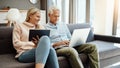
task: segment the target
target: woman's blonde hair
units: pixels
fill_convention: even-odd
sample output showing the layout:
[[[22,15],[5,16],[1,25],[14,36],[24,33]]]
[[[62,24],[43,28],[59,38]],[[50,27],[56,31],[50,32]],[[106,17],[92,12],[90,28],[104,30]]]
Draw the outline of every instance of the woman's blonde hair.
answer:
[[[36,12],[40,12],[41,11],[37,8],[32,8],[28,10],[27,13],[26,20],[24,21],[28,22],[30,18],[30,15],[32,15],[36,13]]]

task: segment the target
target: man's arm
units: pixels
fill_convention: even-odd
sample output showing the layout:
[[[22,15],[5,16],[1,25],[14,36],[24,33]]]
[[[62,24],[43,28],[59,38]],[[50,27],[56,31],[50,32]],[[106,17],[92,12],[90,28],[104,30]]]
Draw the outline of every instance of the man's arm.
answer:
[[[69,41],[68,40],[64,40],[64,41],[57,42],[53,44],[53,47],[64,45],[68,46],[69,45]]]

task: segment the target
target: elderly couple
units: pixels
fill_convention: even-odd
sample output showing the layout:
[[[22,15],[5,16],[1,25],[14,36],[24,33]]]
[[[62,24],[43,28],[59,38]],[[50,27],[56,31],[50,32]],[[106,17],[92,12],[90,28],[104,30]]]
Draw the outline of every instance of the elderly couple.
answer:
[[[83,53],[87,55],[89,59],[89,62],[90,68],[99,68],[99,60],[96,46],[92,44],[83,44],[79,46],[73,48],[68,46],[71,35],[66,25],[67,24],[61,23],[63,22],[58,22],[60,15],[60,11],[56,6],[51,6],[48,12],[49,20],[49,22],[44,26],[43,26],[37,23],[39,22],[41,17],[40,14],[40,10],[36,8],[32,8],[28,10],[27,15],[25,21],[25,22],[18,24],[19,23],[14,24],[13,35],[13,40],[14,48],[16,49],[17,53],[18,54],[14,57],[20,62],[28,63],[31,62],[35,62],[35,68],[59,68],[59,66],[57,56],[58,55],[61,55],[67,57],[72,67],[73,68],[84,68],[84,67],[80,59],[78,54],[81,53]],[[33,40],[32,41],[28,41],[29,34],[29,30],[32,29],[47,29],[51,30],[50,33],[50,37],[44,36],[43,35],[40,39],[38,38],[33,38]],[[54,49],[55,47],[65,45],[68,47],[64,47],[59,49]],[[55,54],[57,53],[57,55]]]

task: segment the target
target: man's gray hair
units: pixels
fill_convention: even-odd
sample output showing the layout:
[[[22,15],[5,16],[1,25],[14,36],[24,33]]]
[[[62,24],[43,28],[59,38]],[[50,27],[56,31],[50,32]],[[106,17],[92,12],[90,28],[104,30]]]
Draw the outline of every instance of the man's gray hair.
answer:
[[[48,14],[53,14],[53,11],[56,10],[60,11],[60,9],[56,6],[51,6],[48,11]]]

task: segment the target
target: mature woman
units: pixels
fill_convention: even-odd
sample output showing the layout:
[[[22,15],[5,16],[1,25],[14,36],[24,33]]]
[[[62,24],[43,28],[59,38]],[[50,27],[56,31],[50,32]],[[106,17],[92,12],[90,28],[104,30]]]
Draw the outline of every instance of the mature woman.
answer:
[[[48,64],[46,66],[50,68],[59,68],[58,62],[55,50],[51,47],[49,38],[47,36],[43,36],[39,39],[40,38],[33,38],[33,40],[31,41],[28,40],[29,34],[29,30],[32,29],[44,29],[44,27],[43,26],[38,24],[38,23],[40,19],[40,10],[36,8],[32,8],[28,10],[27,15],[25,22],[24,22],[20,24],[16,23],[14,26],[13,35],[13,41],[14,47],[17,51],[17,55],[15,56],[18,60],[18,61],[27,63],[31,62],[35,62],[35,68],[44,68],[46,63]]]

